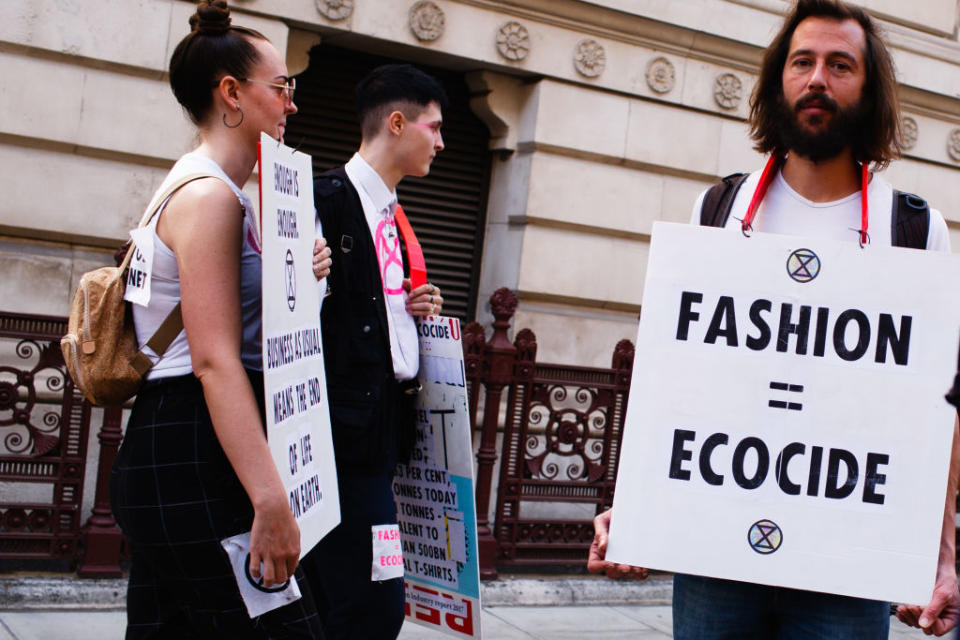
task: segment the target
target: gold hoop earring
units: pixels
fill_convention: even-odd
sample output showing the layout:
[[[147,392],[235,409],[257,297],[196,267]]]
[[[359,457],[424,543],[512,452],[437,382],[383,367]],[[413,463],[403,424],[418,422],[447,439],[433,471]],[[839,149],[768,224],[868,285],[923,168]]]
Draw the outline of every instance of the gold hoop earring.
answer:
[[[243,121],[244,115],[242,110],[238,104],[237,108],[240,113],[240,120],[236,124],[232,125],[228,124],[226,120],[226,113],[222,113],[222,120],[224,125],[228,128],[238,128]]]

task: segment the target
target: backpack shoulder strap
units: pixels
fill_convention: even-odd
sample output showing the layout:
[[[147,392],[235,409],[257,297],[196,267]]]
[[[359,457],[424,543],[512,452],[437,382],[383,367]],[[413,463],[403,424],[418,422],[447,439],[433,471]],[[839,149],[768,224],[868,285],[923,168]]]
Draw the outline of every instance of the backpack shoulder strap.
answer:
[[[700,225],[704,226],[721,227],[725,226],[738,191],[749,175],[748,173],[734,173],[723,178],[722,181],[712,186],[705,195],[702,204],[700,214]]]
[[[199,172],[186,175],[176,180],[172,183],[162,192],[157,194],[145,211],[137,227],[145,227],[157,213],[161,207],[176,191],[190,182],[203,178],[215,178],[220,179],[220,177],[212,173]]]
[[[181,304],[179,300],[155,332],[148,340],[145,346],[149,348],[157,355],[158,359],[162,357],[175,338],[184,329],[181,310]],[[163,204],[180,188],[193,181],[204,178],[222,179],[213,173],[192,173],[177,180],[155,198],[146,211],[139,226],[144,228],[160,209]],[[145,376],[154,363],[140,348],[131,358],[130,363],[141,376]],[[120,269],[122,274],[125,270],[134,251],[134,247],[131,243]]]
[[[341,236],[342,230],[342,212],[350,195],[349,191],[352,187],[342,166],[324,172],[314,178],[314,202],[316,214],[322,224],[323,229],[322,233],[327,239],[329,247],[333,248],[332,242]]]
[[[926,249],[930,220],[930,211],[928,203],[923,199],[913,194],[894,190],[893,195],[893,214],[891,218],[891,238],[893,246],[920,249]]]

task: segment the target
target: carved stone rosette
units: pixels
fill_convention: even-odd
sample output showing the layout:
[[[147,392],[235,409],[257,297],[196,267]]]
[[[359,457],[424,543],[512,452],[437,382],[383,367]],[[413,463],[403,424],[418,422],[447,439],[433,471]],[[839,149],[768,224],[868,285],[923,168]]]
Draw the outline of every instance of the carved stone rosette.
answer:
[[[528,55],[530,48],[530,40],[528,30],[521,24],[515,21],[511,21],[504,24],[499,28],[497,36],[497,47],[498,51],[505,59],[513,61],[523,60]]]
[[[605,51],[602,45],[594,39],[584,39],[579,42],[574,52],[574,65],[577,72],[586,77],[591,78],[600,76],[604,72],[606,62]]]
[[[421,41],[432,41],[438,39],[445,31],[445,15],[443,11],[436,3],[429,0],[421,0],[411,7],[409,13],[409,26],[416,38]]]
[[[354,0],[316,0],[316,6],[318,11],[328,19],[332,21],[337,21],[342,20],[350,16],[353,10]]]
[[[948,140],[948,153],[951,159],[960,163],[960,129],[953,129],[950,134]]]
[[[918,139],[918,123],[911,117],[907,116],[902,119],[903,147],[904,150],[910,150],[915,147]]]
[[[648,65],[647,70],[646,77],[648,85],[652,91],[662,94],[671,91],[675,85],[675,68],[672,62],[663,56],[652,59]]]
[[[732,73],[725,73],[718,76],[715,81],[714,94],[714,98],[718,106],[724,109],[734,109],[739,106],[743,95],[743,85],[739,77]]]

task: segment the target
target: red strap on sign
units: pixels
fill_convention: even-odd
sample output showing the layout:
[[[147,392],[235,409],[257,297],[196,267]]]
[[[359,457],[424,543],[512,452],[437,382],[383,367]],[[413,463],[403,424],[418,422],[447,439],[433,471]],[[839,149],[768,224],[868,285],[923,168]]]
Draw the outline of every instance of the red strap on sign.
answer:
[[[861,246],[869,242],[868,229],[869,218],[868,211],[868,190],[870,178],[868,163],[861,163],[861,219],[860,242]]]
[[[425,261],[421,247],[409,222],[401,206],[398,204],[395,210],[394,217],[400,234],[406,247],[411,285],[411,289],[427,284],[427,277]]]
[[[783,162],[783,158],[778,155],[772,155],[768,161],[761,175],[759,183],[757,188],[753,195],[742,223],[742,231],[745,233],[752,230],[752,222],[755,218],[756,212],[776,174]]]
[[[262,230],[263,226],[262,221],[263,214],[262,183],[263,169],[262,164],[261,143],[258,139],[257,144],[257,164],[256,168],[258,177],[258,210],[259,214],[258,218],[259,222],[259,226],[258,233]],[[262,244],[262,234],[261,236],[261,246]]]
[[[742,223],[742,230],[744,234],[752,230],[752,223],[755,218],[758,209],[769,187],[783,163],[783,156],[772,155],[768,161],[761,175],[759,183],[752,197]],[[864,162],[861,166],[861,227],[858,233],[861,246],[869,242],[868,229],[869,220],[868,201],[868,190],[870,179],[870,174],[868,164]]]

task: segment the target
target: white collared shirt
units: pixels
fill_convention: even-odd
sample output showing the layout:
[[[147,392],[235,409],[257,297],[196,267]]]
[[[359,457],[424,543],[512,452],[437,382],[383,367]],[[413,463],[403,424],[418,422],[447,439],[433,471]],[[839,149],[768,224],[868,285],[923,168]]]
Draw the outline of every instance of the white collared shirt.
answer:
[[[386,311],[391,354],[396,378],[401,381],[414,378],[418,372],[419,362],[419,342],[414,318],[406,310],[407,293],[402,289],[403,263],[399,235],[394,217],[397,201],[396,192],[389,190],[379,174],[356,152],[344,168],[347,176],[358,192],[374,246],[379,265]]]

